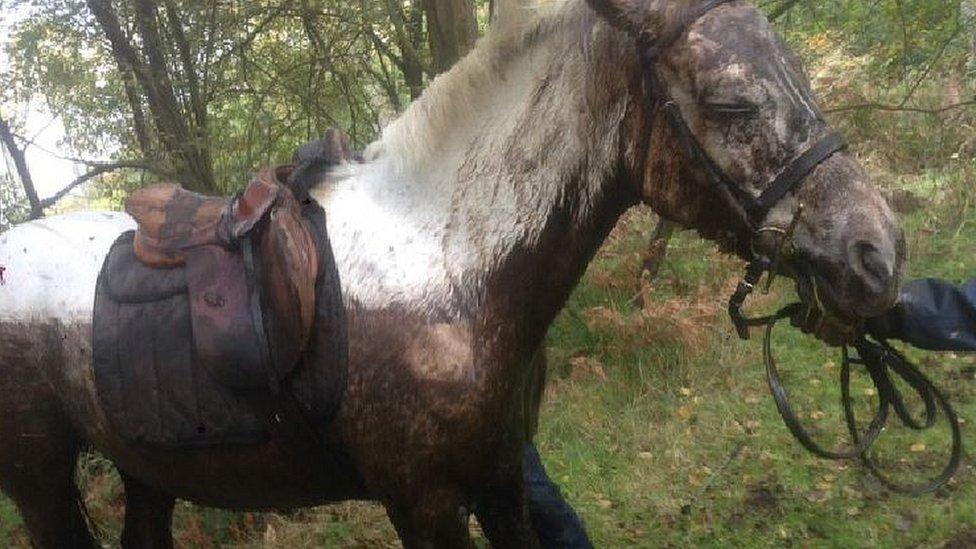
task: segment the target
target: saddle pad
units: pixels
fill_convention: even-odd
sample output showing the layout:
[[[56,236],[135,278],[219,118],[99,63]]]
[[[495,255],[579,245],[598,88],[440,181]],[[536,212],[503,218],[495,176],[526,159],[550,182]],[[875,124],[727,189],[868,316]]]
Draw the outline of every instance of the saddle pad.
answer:
[[[129,441],[155,446],[175,448],[254,443],[267,439],[269,420],[258,413],[255,404],[218,383],[194,358],[189,298],[184,268],[156,269],[145,267],[136,259],[133,248],[133,232],[121,236],[112,247],[102,269],[96,291],[93,328],[93,356],[95,382],[103,409],[118,433]]]
[[[281,390],[291,392],[305,418],[297,418],[292,414],[277,414],[278,404],[268,393],[246,393],[223,384],[194,357],[194,345],[186,267],[163,269],[146,267],[134,255],[134,232],[124,233],[114,244],[105,261],[97,284],[93,328],[93,355],[95,384],[103,410],[119,435],[133,443],[173,449],[252,444],[266,440],[277,425],[272,416],[288,422],[309,422],[319,431],[332,420],[344,394],[347,378],[347,328],[339,276],[327,234],[324,210],[311,200],[303,203],[301,212],[314,229],[319,270],[315,285],[315,320],[308,347],[297,366],[281,384]]]

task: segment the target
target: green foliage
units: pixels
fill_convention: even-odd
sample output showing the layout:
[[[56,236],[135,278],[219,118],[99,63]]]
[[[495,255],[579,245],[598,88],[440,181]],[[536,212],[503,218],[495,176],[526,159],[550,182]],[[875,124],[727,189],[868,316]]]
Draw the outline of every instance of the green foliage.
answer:
[[[411,92],[406,71],[407,53],[417,58],[421,86],[435,76],[422,19],[410,19],[421,7],[416,1],[358,2],[319,0],[272,2],[174,0],[176,22],[159,2],[156,22],[164,43],[164,65],[160,68],[172,82],[181,117],[191,118],[194,82],[200,87],[206,115],[199,143],[208,151],[219,190],[229,192],[247,182],[250,173],[263,164],[286,162],[297,146],[321,135],[330,125],[347,129],[358,147],[375,138],[381,125],[409,103]],[[66,148],[79,157],[104,159],[104,150],[119,158],[144,158],[160,161],[179,171],[180,158],[164,142],[151,98],[110,47],[105,32],[83,0],[60,2],[15,0],[4,2],[4,9],[18,9],[31,14],[12,29],[9,47],[10,66],[0,70],[1,104],[20,105],[38,97],[63,121],[67,131]],[[126,38],[138,49],[141,38],[132,0],[112,4]],[[194,70],[188,74],[175,30],[183,31]],[[137,116],[147,120],[148,148],[138,138]],[[476,0],[479,15],[487,21],[487,0]],[[154,73],[158,85],[165,87],[166,81]]]
[[[19,182],[15,181],[11,175],[0,177],[0,232],[5,230],[14,225],[27,219],[29,215],[30,210]]]
[[[868,2],[853,0],[830,0],[825,2],[798,2],[777,24],[790,42],[814,66],[813,81],[833,122],[842,129],[858,152],[879,167],[899,173],[916,173],[931,168],[944,167],[957,157],[976,157],[976,82],[965,68],[976,61],[976,9],[971,1],[891,0]]]

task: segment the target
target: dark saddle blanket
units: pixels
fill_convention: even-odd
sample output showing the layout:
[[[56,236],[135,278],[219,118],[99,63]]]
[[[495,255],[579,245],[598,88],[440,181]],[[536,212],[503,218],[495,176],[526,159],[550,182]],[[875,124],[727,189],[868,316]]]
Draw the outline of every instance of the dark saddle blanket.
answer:
[[[346,330],[339,278],[327,236],[324,211],[306,196],[308,184],[293,177],[310,170],[282,168],[262,172],[243,193],[232,199],[203,197],[172,184],[153,187],[136,192],[126,205],[140,227],[120,237],[107,256],[97,286],[93,328],[95,382],[106,416],[121,435],[132,442],[172,448],[255,443],[267,438],[288,408],[288,419],[296,422],[295,411],[311,424],[320,426],[331,418],[341,398],[346,378]]]

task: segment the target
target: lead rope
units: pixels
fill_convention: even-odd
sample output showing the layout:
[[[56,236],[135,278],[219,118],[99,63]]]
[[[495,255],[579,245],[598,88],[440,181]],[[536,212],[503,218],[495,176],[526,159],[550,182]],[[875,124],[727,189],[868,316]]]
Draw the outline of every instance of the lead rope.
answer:
[[[730,299],[729,313],[740,337],[748,340],[750,327],[764,327],[763,356],[769,387],[780,415],[793,436],[810,452],[822,458],[834,460],[858,459],[879,482],[891,491],[914,495],[931,493],[945,486],[959,469],[963,452],[961,433],[957,415],[943,393],[910,361],[885,341],[873,342],[863,335],[852,345],[858,354],[852,355],[847,346],[842,347],[841,384],[841,403],[844,410],[846,424],[853,444],[850,448],[836,451],[827,450],[817,444],[802,426],[790,403],[790,397],[780,377],[772,351],[772,334],[775,327],[781,320],[808,313],[804,305],[797,303],[785,306],[773,315],[751,318],[745,317],[741,309],[747,297],[752,293],[762,276],[775,262],[761,255],[747,266],[746,276]],[[919,484],[904,484],[896,482],[882,472],[870,455],[870,448],[884,430],[892,408],[903,425],[917,432],[935,427],[940,409],[950,425],[953,438],[949,461],[938,476]],[[859,432],[850,392],[851,371],[854,366],[864,366],[877,390],[879,402],[876,413],[864,433]],[[915,391],[924,404],[925,410],[921,421],[915,418],[906,406],[903,396],[892,380],[892,371]]]

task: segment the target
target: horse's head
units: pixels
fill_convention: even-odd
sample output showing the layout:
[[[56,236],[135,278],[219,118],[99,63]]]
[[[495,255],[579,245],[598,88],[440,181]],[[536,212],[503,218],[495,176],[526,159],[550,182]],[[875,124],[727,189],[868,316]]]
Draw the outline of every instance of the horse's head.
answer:
[[[862,319],[879,314],[894,304],[904,257],[904,236],[887,202],[855,159],[843,151],[840,139],[830,131],[799,62],[759,10],[743,1],[701,0],[587,0],[601,16],[636,39],[640,61],[632,90],[634,106],[627,120],[627,168],[641,187],[642,198],[666,216],[681,221],[751,261],[757,254],[773,257],[780,252],[779,270],[796,278],[801,298],[828,314],[817,319],[815,331],[824,339],[844,341]]]

